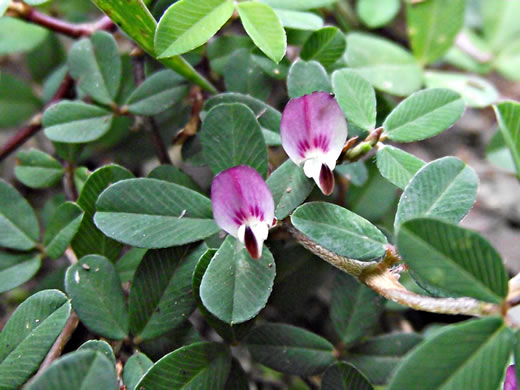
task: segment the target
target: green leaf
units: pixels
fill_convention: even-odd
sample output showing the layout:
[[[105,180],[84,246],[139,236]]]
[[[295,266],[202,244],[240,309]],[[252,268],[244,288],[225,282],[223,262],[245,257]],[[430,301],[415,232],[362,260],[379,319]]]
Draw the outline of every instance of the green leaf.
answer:
[[[510,150],[516,167],[517,174],[520,178],[520,105],[518,102],[510,101],[506,101],[493,106],[499,127],[506,145],[507,145]]]
[[[153,366],[153,362],[144,354],[138,351],[129,358],[124,366],[123,377],[123,383],[127,386],[127,390],[134,390],[136,386],[141,379],[148,370]]]
[[[458,73],[452,73],[437,71],[428,71],[424,73],[424,79],[425,83],[428,88],[448,88],[460,94],[467,106],[480,108],[488,106],[496,102],[499,98],[499,94],[494,85],[485,79],[474,75]]]
[[[476,199],[478,183],[478,177],[473,169],[460,160],[454,157],[444,157],[427,164],[417,172],[405,189],[400,199],[394,224],[395,228],[407,220],[419,217],[432,217],[455,223],[460,221],[472,207]]]
[[[146,52],[152,56],[155,56],[154,45],[154,36],[156,28],[156,22],[154,18],[151,14],[142,0],[91,0],[94,4],[110,17],[115,24],[138,44]],[[214,86],[202,76],[183,58],[179,56],[159,60],[162,64],[178,73],[203,88],[213,93],[217,92]]]
[[[198,308],[207,323],[229,344],[237,344],[249,331],[254,324],[254,320],[248,321],[240,324],[232,325],[220,320],[208,311],[204,305],[200,297],[200,287],[204,273],[205,273],[210,262],[217,251],[216,249],[208,249],[200,258],[193,273],[192,280],[193,294],[197,303]]]
[[[41,264],[41,259],[40,255],[34,253],[26,254],[17,254],[2,252],[0,252],[0,293],[10,290],[24,283],[32,278],[40,268]]]
[[[78,197],[77,204],[84,210],[85,214],[81,223],[78,231],[71,243],[72,248],[79,259],[88,254],[100,254],[115,262],[123,245],[105,236],[94,224],[95,203],[100,194],[111,184],[121,180],[133,177],[132,173],[120,166],[112,164],[100,168],[89,175]]]
[[[346,48],[346,40],[344,35],[337,27],[329,26],[313,32],[305,42],[300,53],[300,58],[307,61],[314,60],[320,62],[325,68],[333,64],[340,58],[341,58]]]
[[[404,190],[417,171],[424,166],[425,162],[409,153],[395,147],[386,144],[385,146],[379,149],[376,155],[377,157],[377,166],[382,176],[399,188]]]
[[[28,23],[16,18],[5,16],[0,18],[0,36],[5,37],[0,41],[0,56],[16,53],[22,53],[30,51],[42,43],[48,35],[49,31],[35,24]],[[4,38],[9,37],[8,39]]]
[[[231,325],[247,321],[255,316],[264,308],[271,293],[276,272],[274,260],[268,248],[264,246],[261,259],[252,259],[239,241],[229,235],[214,256],[205,272],[200,285],[200,297],[205,307],[214,315],[221,320]]]
[[[465,9],[466,1],[436,0],[430,0],[416,3],[406,2],[406,9],[408,29],[408,34],[410,38],[412,50],[416,58],[423,64],[427,64],[432,63],[441,57],[453,45],[456,36],[463,26],[464,22]]]
[[[342,362],[339,362],[328,368],[323,376],[321,385],[323,390],[373,390],[372,386],[365,376],[360,373],[356,368],[350,364]]]
[[[125,299],[120,280],[114,267],[107,258],[97,255],[89,255],[82,258],[78,263],[71,265],[67,271],[65,279],[65,288],[71,299],[73,308],[82,322],[93,332],[111,339],[118,340],[126,338],[128,334],[128,316]]]
[[[265,75],[276,80],[284,80],[286,79],[291,62],[287,57],[283,58],[280,63],[276,63],[267,57],[257,48],[256,48],[251,51],[251,56],[253,60],[261,69]]]
[[[0,75],[0,128],[12,127],[18,125],[27,119],[40,108],[41,104],[37,97],[34,94],[31,88],[23,81],[7,73],[3,72]],[[5,17],[0,19],[0,22],[5,19]],[[9,39],[5,39],[1,41],[6,41]]]
[[[361,21],[370,28],[377,28],[385,25],[395,18],[399,11],[400,7],[400,0],[380,0],[376,2],[369,0],[359,0],[356,4],[356,11]]]
[[[148,371],[135,388],[142,390],[167,390],[176,389],[180,390],[199,389],[222,389],[231,367],[231,355],[226,345],[207,342],[200,342],[180,348],[168,354],[155,363],[153,367]]]
[[[482,28],[484,37],[495,52],[499,52],[510,44],[513,39],[519,35],[520,31],[520,26],[517,21],[516,15],[520,12],[520,1],[516,0],[511,0],[506,2],[485,2],[481,3],[480,9],[482,16]]]
[[[332,73],[332,82],[333,90],[336,99],[348,120],[364,130],[370,131],[374,129],[376,122],[376,99],[375,92],[370,83],[360,76],[353,69],[342,69]]]
[[[361,161],[356,162],[336,165],[335,172],[342,175],[350,181],[353,185],[358,186],[363,186],[367,182],[368,178],[368,170],[365,164]]]
[[[253,111],[243,104],[237,103],[220,104],[209,111],[204,119],[201,132],[202,153],[204,157],[214,174],[238,165],[248,165],[254,168],[265,178],[268,170],[267,149],[260,127]],[[242,147],[247,144],[247,148]]]
[[[233,2],[228,0],[180,0],[169,7],[162,17],[157,27],[154,44],[156,53],[158,58],[163,58],[170,57],[185,53],[198,47],[208,41],[227,21],[232,15],[234,8]]]
[[[510,330],[504,326],[501,318],[486,318],[482,319],[467,321],[461,324],[447,327],[435,336],[427,340],[406,357],[395,373],[389,385],[388,390],[434,390],[484,389],[497,389],[502,377],[512,349],[514,336]]]
[[[98,139],[108,132],[111,126],[113,118],[113,114],[105,109],[78,101],[62,101],[47,109],[44,114],[42,123],[44,128],[45,134],[49,139],[56,142],[75,143],[84,143],[93,141]]]
[[[122,283],[130,282],[134,277],[137,268],[142,260],[144,256],[147,252],[147,249],[141,248],[132,248],[127,252],[119,259],[115,265],[117,271]]]
[[[312,240],[327,249],[342,256],[364,261],[368,261],[384,255],[387,242],[386,237],[373,225],[367,220],[340,206],[323,202],[311,202],[298,207],[291,217],[291,221],[294,227],[306,235]]]
[[[117,382],[117,378],[114,365],[100,352],[85,350],[87,351],[77,351],[66,355],[57,360],[32,383],[27,388],[27,390],[59,390],[82,389],[99,389],[114,390],[118,388]]]
[[[499,254],[490,243],[477,233],[449,223],[433,219],[421,218],[408,221],[401,225],[397,237],[397,243],[400,253],[419,285],[436,295],[451,296],[468,296],[481,300],[498,304],[502,303],[507,294],[508,288],[508,276]]]
[[[4,180],[0,178],[0,246],[11,249],[26,250],[33,249],[39,237],[39,226],[34,212],[29,204],[20,194],[17,190]]]
[[[19,388],[38,368],[56,339],[64,327],[71,312],[70,302],[64,294],[56,290],[44,290],[33,295],[23,302],[11,316],[0,334],[0,388],[8,390]]]
[[[287,44],[286,39],[286,35],[279,17],[272,8],[262,3],[250,1],[238,3],[236,7],[240,16],[243,27],[256,46],[266,54],[271,59],[278,64],[284,56]]]
[[[82,209],[74,203],[70,202],[65,202],[58,207],[46,229],[43,242],[47,255],[52,258],[55,259],[59,258],[66,250],[74,236],[77,232],[83,219],[84,213]]]
[[[286,373],[305,376],[315,375],[324,371],[328,366],[334,362],[334,349],[333,345],[323,338],[306,330],[289,325],[283,324],[265,323],[253,329],[247,338],[247,346],[254,360],[273,369]]]
[[[398,365],[403,357],[414,347],[422,341],[422,337],[414,333],[392,333],[372,338],[350,349],[347,354],[348,362],[352,364],[368,377],[373,384],[382,385],[387,383],[391,374]]]
[[[288,159],[270,175],[266,182],[270,189],[276,206],[275,211],[275,217],[280,220],[286,217],[308,197],[314,187],[313,181],[306,177],[302,168],[298,166]]]
[[[496,70],[503,76],[511,80],[516,81],[520,81],[520,77],[517,71],[520,65],[520,41],[517,37],[517,40],[508,46],[503,50],[499,54],[494,63]]]
[[[292,64],[287,77],[287,86],[289,97],[294,98],[308,94],[309,94],[315,91],[324,91],[331,92],[331,87],[328,75],[326,71],[321,64],[315,61],[311,61],[307,62],[299,60]]]
[[[247,390],[250,388],[249,385],[248,377],[238,360],[234,358],[232,359],[231,368],[226,382],[223,389],[230,390]]]
[[[303,1],[299,0],[261,0],[271,7],[276,8],[294,10],[308,10],[317,8],[326,7],[336,3],[337,0],[307,0]]]
[[[91,97],[96,101],[103,104],[110,105],[114,100],[117,95],[121,81],[122,65],[117,43],[110,33],[99,31],[93,34],[90,38],[83,39],[75,43],[71,48],[68,54],[68,66],[70,74],[76,81],[80,90]]]
[[[82,344],[78,349],[78,351],[83,350],[89,350],[96,351],[102,354],[115,366],[116,364],[116,359],[113,351],[111,346],[106,341],[102,340],[89,340]]]
[[[506,171],[511,173],[515,173],[516,169],[515,164],[511,151],[506,144],[502,133],[499,128],[491,138],[488,143],[486,147],[486,159],[490,162],[496,167],[500,168]]]
[[[322,18],[316,14],[311,12],[304,12],[292,10],[282,9],[273,9],[278,16],[282,24],[285,28],[289,28],[301,30],[317,30],[321,28],[324,22]]]
[[[147,178],[157,179],[180,185],[181,186],[191,189],[200,193],[202,192],[199,186],[194,182],[192,178],[178,168],[172,165],[162,165],[155,168],[148,174]]]
[[[206,251],[206,246],[203,244],[190,252],[189,247],[177,247],[159,250],[149,250],[144,257],[136,270],[132,285],[129,301],[130,329],[131,333],[143,340],[151,339],[160,336],[179,325],[187,318],[195,308],[196,303],[192,293],[191,275],[199,258]]]
[[[18,152],[16,157],[17,165],[15,168],[15,175],[18,180],[27,186],[33,188],[44,188],[51,187],[59,182],[64,174],[64,170],[61,164],[51,156],[41,151],[32,148],[26,151],[22,151]]]
[[[462,116],[465,107],[464,102],[459,94],[448,89],[440,89],[435,88],[419,91],[411,95],[400,103],[388,116],[383,124],[384,131],[387,135],[389,139],[400,142],[410,142],[417,141],[432,137],[442,132],[451,126]]]
[[[333,287],[330,308],[330,314],[333,326],[343,343],[350,344],[365,336],[379,321],[380,316],[384,310],[384,299],[378,294],[371,289],[360,283],[354,277],[342,272],[336,272],[335,281]]]
[[[220,230],[213,220],[210,200],[197,192],[175,184],[153,179],[140,178],[121,181],[112,185],[102,193],[96,204],[97,210],[94,219],[96,226],[109,237],[133,246],[149,248],[162,248],[190,243],[211,236]]]
[[[170,70],[163,70],[154,74],[148,78],[137,88],[133,92],[129,97],[126,102],[129,111],[134,114],[139,115],[156,115],[164,111],[178,103],[188,93],[188,86],[181,83],[185,80],[174,72]]]
[[[402,96],[406,96],[419,89],[422,84],[422,71],[415,59],[409,52],[392,42],[372,35],[354,32],[347,35],[347,49],[345,57],[349,67],[355,69],[357,73],[368,81],[377,89],[395,95]]]
[[[247,95],[250,95],[261,100],[265,100],[269,96],[271,88],[271,82],[269,78],[264,72],[261,67],[257,62],[249,49],[242,48],[234,51],[229,57],[229,61],[223,72],[225,84],[228,91],[237,92]],[[270,63],[272,61],[266,58]]]
[[[206,101],[201,116],[204,118],[211,109],[219,104],[230,103],[242,103],[249,107],[255,114],[264,134],[267,145],[280,145],[281,143],[279,135],[281,118],[281,113],[261,100],[256,99],[250,96],[238,93],[222,93],[211,98]],[[277,143],[269,143],[267,139],[277,139]]]
[[[207,45],[207,54],[210,64],[211,69],[218,74],[223,75],[230,63],[230,59],[233,53],[238,49],[246,48],[250,51],[255,47],[254,44],[247,35],[223,35],[214,37]]]

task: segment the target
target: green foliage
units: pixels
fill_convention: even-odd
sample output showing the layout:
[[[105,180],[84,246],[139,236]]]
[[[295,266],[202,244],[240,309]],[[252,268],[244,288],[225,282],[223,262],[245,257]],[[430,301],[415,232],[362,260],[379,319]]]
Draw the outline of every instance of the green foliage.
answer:
[[[45,232],[43,243],[48,256],[54,259],[58,258],[63,254],[80,227],[84,214],[83,210],[73,202],[65,202],[57,208],[49,223]]]
[[[393,184],[404,190],[407,185],[417,172],[426,163],[413,155],[402,150],[386,144],[383,148],[379,149],[376,155],[377,157],[377,166],[382,176],[384,177]]]
[[[306,41],[302,48],[300,56],[303,60],[308,61],[314,60],[320,62],[325,68],[335,63],[343,54],[346,48],[346,40],[344,35],[337,27],[325,27],[312,33]]]
[[[33,277],[40,268],[41,264],[41,256],[35,253],[21,254],[17,254],[2,252],[0,252],[0,292],[8,291],[24,283]]]
[[[5,72],[0,74],[0,128],[15,126],[27,119],[36,111],[40,108],[40,102],[26,83],[10,74]],[[1,22],[4,18],[1,18]]]
[[[0,36],[4,37],[9,36],[9,39],[2,39],[0,42],[0,55],[5,55],[14,53],[27,52],[35,48],[49,35],[47,30],[39,26],[27,23],[18,19],[6,16],[0,18]]]
[[[116,364],[116,360],[111,346],[106,341],[100,340],[89,340],[81,345],[78,349],[78,351],[83,350],[91,350],[99,352],[105,356],[115,367]]]
[[[5,325],[0,335],[0,388],[7,389],[17,389],[35,372],[65,325],[71,310],[70,302],[64,294],[56,290],[45,290],[33,295],[21,304]]]
[[[341,390],[372,390],[373,388],[367,379],[351,365],[346,363],[341,362],[328,368],[323,377],[322,382],[322,388],[325,390],[330,390],[334,389]]]
[[[51,156],[36,149],[30,149],[27,151],[20,151],[17,155],[17,165],[15,169],[15,175],[17,179],[25,185],[32,188],[45,188],[54,186],[63,176],[64,170],[61,164]]]
[[[126,363],[124,367],[123,376],[123,381],[126,386],[128,390],[134,390],[136,386],[140,380],[149,369],[153,366],[153,362],[143,353],[137,352],[129,358]]]
[[[513,158],[516,168],[517,174],[520,175],[520,104],[510,101],[508,102],[503,102],[495,106],[494,107],[501,133],[505,143],[509,149]]]
[[[376,28],[384,26],[392,20],[398,14],[400,7],[400,0],[381,0],[377,2],[369,0],[359,0],[356,4],[356,11],[361,21],[370,28]]]
[[[307,62],[303,61],[295,61],[289,70],[287,78],[287,86],[289,97],[294,98],[308,94],[309,94],[315,91],[331,91],[331,87],[328,75],[322,65],[315,61],[311,61]]]

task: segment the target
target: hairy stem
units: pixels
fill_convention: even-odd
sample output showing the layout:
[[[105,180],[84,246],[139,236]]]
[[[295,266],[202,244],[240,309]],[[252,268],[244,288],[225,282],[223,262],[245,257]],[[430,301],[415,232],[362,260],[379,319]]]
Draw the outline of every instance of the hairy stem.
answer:
[[[358,280],[384,297],[395,302],[414,309],[435,313],[450,314],[458,314],[475,316],[498,315],[502,314],[502,306],[480,301],[469,297],[453,298],[437,298],[414,293],[406,289],[398,280],[399,275],[393,272],[389,267],[397,262],[399,258],[393,247],[387,249],[387,254],[382,262],[362,262],[344,257],[334,253],[316,243],[308,237],[291,226],[289,230],[299,243],[307,249],[332,265],[349,274],[358,278]]]

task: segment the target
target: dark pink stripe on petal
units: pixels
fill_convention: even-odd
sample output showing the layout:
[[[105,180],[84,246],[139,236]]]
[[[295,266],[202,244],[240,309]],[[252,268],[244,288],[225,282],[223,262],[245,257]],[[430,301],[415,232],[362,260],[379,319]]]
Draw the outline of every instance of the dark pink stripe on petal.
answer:
[[[249,226],[246,226],[245,230],[244,239],[244,243],[246,248],[248,252],[252,258],[256,259],[260,258],[259,246],[255,236],[253,232]]]
[[[324,195],[329,195],[333,192],[335,184],[335,181],[333,173],[330,169],[326,164],[322,164],[320,172],[319,181],[319,186]]]

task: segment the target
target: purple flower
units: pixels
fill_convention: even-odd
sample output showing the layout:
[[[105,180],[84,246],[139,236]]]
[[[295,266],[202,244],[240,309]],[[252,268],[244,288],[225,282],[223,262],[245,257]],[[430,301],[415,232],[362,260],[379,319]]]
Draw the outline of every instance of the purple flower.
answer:
[[[222,171],[214,178],[211,188],[211,198],[214,218],[218,226],[231,235],[237,238],[244,244],[251,257],[260,259],[262,252],[262,244],[267,237],[269,228],[274,224],[274,203],[272,195],[267,185],[259,173],[249,166],[241,165]]]
[[[302,165],[306,176],[314,179],[321,190],[325,195],[331,194],[334,188],[334,177],[332,172],[336,166],[336,162],[346,141],[347,135],[347,124],[343,113],[332,94],[324,92],[314,92],[314,93],[290,100],[282,114],[280,134],[283,148],[294,163]]]
[[[517,384],[517,380],[515,371],[515,367],[514,365],[510,365],[507,369],[504,384],[504,390],[518,390]]]

